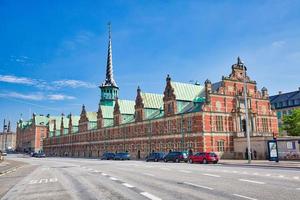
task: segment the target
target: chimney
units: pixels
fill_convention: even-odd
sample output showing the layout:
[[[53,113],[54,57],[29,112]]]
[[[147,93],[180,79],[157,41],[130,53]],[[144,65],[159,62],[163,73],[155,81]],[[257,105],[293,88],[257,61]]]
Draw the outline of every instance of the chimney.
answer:
[[[282,94],[282,91],[279,91],[278,93],[279,95]]]

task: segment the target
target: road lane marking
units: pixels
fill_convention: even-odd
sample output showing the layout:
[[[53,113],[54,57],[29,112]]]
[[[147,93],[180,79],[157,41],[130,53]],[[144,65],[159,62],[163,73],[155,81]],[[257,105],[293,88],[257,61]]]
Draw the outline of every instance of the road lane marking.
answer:
[[[235,196],[240,197],[246,199],[253,200],[257,200],[257,199],[250,197],[249,197],[242,195],[236,194],[232,194]]]
[[[239,181],[248,182],[258,184],[266,184],[264,182],[256,181],[244,179],[239,179]]]
[[[108,175],[104,173],[100,173],[102,174],[101,175],[106,176]]]
[[[161,200],[161,198],[155,196],[147,192],[141,192],[140,194],[152,200]]]
[[[292,178],[298,180],[300,178],[296,176]]]
[[[208,189],[209,190],[213,190],[213,188],[205,186],[200,185],[187,182],[183,182],[184,184],[196,187],[201,188]]]
[[[153,176],[154,178],[154,175],[149,173],[143,173],[144,175]]]
[[[110,177],[110,179],[115,181],[118,180],[118,179],[114,177]]]
[[[300,188],[296,188],[296,190],[300,190]]]
[[[129,188],[133,188],[135,187],[127,183],[123,183],[121,184]]]
[[[267,177],[268,175],[268,177],[272,175],[270,174],[266,174]]]
[[[166,168],[161,168],[159,169],[170,171],[172,169]]]
[[[221,177],[221,176],[213,174],[204,174],[202,175],[214,177],[219,177],[217,178]]]
[[[187,173],[191,173],[191,171],[183,170],[179,170],[180,172]]]
[[[253,173],[253,175],[260,175],[257,173]]]

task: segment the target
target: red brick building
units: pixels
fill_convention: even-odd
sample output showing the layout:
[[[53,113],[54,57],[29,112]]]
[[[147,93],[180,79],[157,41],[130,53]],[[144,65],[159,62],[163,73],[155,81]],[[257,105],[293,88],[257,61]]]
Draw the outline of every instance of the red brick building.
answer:
[[[98,112],[87,112],[83,105],[77,129],[72,128],[73,119],[69,118],[67,131],[58,133],[55,126],[49,126],[47,137],[44,141],[44,151],[49,155],[63,155],[83,157],[97,157],[104,152],[116,152],[129,151],[134,158],[142,158],[152,151],[186,150],[201,151],[214,151],[225,157],[233,157],[242,155],[246,147],[234,143],[239,140],[242,145],[245,138],[246,123],[245,118],[244,77],[247,85],[247,97],[249,113],[249,125],[251,138],[259,138],[265,141],[278,133],[277,117],[271,108],[267,89],[257,90],[257,84],[246,73],[247,69],[238,57],[237,63],[232,65],[231,73],[216,83],[212,83],[207,79],[203,85],[174,82],[167,75],[165,88],[163,94],[145,93],[138,87],[135,101],[123,100],[118,99],[119,88],[113,78],[111,36],[109,36],[109,43],[106,73],[106,79],[100,87],[101,91],[101,96]],[[258,150],[258,154],[263,159],[266,150]]]

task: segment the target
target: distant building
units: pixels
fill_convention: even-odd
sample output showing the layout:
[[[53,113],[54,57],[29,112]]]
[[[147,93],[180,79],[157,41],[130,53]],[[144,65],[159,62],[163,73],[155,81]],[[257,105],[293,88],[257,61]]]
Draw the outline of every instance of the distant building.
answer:
[[[276,111],[278,122],[279,127],[281,127],[283,122],[283,120],[282,122],[283,116],[291,114],[291,112],[295,109],[300,109],[300,88],[299,86],[298,90],[292,92],[282,93],[280,90],[279,94],[271,96],[270,95],[270,100],[272,108],[272,109]]]
[[[17,125],[16,147],[17,151],[22,152],[36,152],[43,151],[43,140],[46,136],[48,127],[54,128],[55,131],[59,131],[60,133],[61,127],[67,128],[69,120],[63,120],[68,123],[61,126],[61,122],[64,118],[68,118],[69,119],[71,115],[70,115],[66,117],[64,115],[60,116],[40,115],[33,114],[31,119],[27,121],[23,121],[21,118],[18,122]],[[76,129],[76,120],[78,124],[78,121],[79,117],[75,120],[74,124],[73,129]],[[62,131],[66,130],[63,128]],[[52,134],[55,136],[55,133]]]
[[[128,151],[135,159],[144,158],[149,152],[156,151],[168,152],[173,151],[214,151],[223,157],[242,158],[246,149],[246,133],[247,126],[250,130],[251,138],[258,138],[252,145],[256,149],[258,158],[265,158],[267,148],[261,145],[278,133],[278,126],[275,112],[271,108],[267,89],[258,90],[256,82],[248,76],[246,67],[239,58],[232,66],[230,76],[223,76],[219,82],[213,83],[207,79],[204,85],[174,82],[168,74],[162,95],[144,92],[138,86],[135,101],[118,99],[119,89],[113,77],[111,38],[109,33],[109,41],[105,81],[100,85],[101,95],[97,112],[87,112],[85,106],[82,106],[81,114],[77,125],[75,119],[69,118],[69,124],[64,119],[49,125],[47,136],[44,140],[44,150],[47,155],[83,157],[98,157],[105,152],[123,152]],[[248,107],[249,127],[246,123],[244,90],[246,90]],[[244,78],[248,89],[244,88]],[[68,124],[68,131],[64,128]],[[61,127],[59,132],[57,127]]]
[[[0,132],[0,150],[4,151],[11,150],[15,150],[16,146],[16,133],[11,131],[10,120],[6,126],[5,120],[4,119],[3,132]]]

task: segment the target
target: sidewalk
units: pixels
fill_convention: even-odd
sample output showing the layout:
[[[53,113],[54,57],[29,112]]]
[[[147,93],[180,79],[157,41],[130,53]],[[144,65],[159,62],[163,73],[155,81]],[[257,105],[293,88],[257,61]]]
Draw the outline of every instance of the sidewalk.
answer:
[[[300,169],[300,161],[279,161],[278,163],[273,161],[263,160],[252,160],[250,165],[247,160],[228,160],[224,159],[219,161],[220,164],[227,165],[245,166],[253,166],[270,167],[287,168],[295,168]]]

